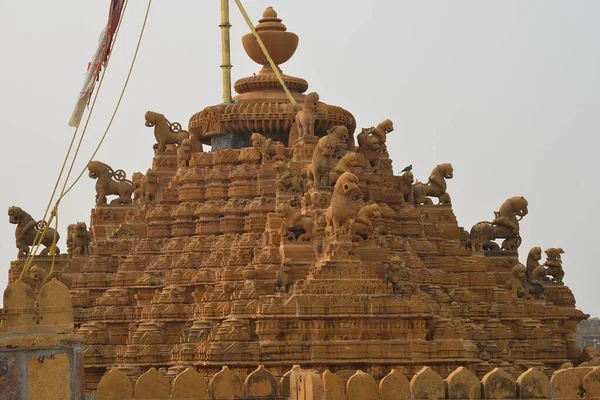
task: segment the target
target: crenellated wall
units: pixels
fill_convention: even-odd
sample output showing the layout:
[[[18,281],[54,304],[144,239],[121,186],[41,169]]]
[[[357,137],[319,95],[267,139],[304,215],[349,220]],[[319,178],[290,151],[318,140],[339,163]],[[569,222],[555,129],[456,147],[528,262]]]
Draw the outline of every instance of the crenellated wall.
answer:
[[[551,379],[535,367],[529,369],[516,378],[501,368],[494,368],[480,379],[471,371],[463,367],[457,368],[444,379],[429,367],[424,367],[409,379],[394,368],[382,379],[378,381],[368,374],[360,370],[345,378],[328,370],[320,374],[313,370],[301,369],[298,365],[281,377],[277,377],[261,366],[244,378],[225,367],[212,377],[205,377],[190,367],[170,380],[154,368],[149,370],[133,383],[127,375],[115,368],[102,377],[96,394],[97,400],[120,399],[173,399],[184,400],[251,399],[330,400],[399,400],[488,399],[600,399],[600,367],[583,367],[562,369],[554,372]]]

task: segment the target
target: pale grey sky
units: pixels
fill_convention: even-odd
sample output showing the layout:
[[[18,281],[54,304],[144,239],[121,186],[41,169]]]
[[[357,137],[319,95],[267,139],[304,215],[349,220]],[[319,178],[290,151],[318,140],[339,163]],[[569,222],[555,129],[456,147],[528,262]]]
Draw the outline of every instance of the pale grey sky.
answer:
[[[289,29],[301,37],[295,58],[281,67],[286,73],[305,78],[325,103],[343,106],[353,113],[360,127],[368,127],[390,117],[397,128],[388,140],[396,172],[411,163],[418,179],[425,180],[436,163],[452,162],[456,175],[448,186],[460,225],[468,229],[476,222],[493,218],[493,213],[508,196],[523,195],[530,201],[530,213],[522,222],[522,263],[531,246],[564,247],[565,282],[574,291],[579,309],[598,317],[599,311],[596,227],[600,225],[597,148],[600,123],[600,23],[600,1],[518,1],[438,1],[246,0],[244,4],[255,23],[266,6],[273,5]],[[17,204],[40,220],[72,133],[67,123],[107,14],[109,0],[0,0],[0,35],[3,53],[0,65],[0,123],[6,143],[0,163],[2,208]],[[186,126],[190,116],[204,107],[221,102],[219,0],[154,0],[145,37],[131,82],[112,129],[97,159],[128,172],[144,171],[151,166],[153,135],[144,125],[143,112],[153,109]],[[146,0],[132,0],[129,5],[96,110],[77,165],[79,172],[101,135],[119,95],[142,22]],[[85,176],[60,207],[61,235],[69,223],[88,220],[94,201],[94,182]],[[232,2],[232,58],[234,79],[250,75],[260,69],[242,51],[241,36],[249,31]],[[5,287],[10,260],[15,257],[14,228],[6,218],[0,233],[0,287]]]

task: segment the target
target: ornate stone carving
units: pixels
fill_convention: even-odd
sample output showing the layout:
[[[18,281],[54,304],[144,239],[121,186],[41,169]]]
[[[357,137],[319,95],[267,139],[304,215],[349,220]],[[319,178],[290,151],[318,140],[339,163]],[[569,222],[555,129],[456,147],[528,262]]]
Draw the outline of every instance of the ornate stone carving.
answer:
[[[334,186],[340,176],[345,172],[351,172],[354,167],[358,166],[358,157],[357,153],[353,152],[346,152],[337,162],[333,171],[329,172],[329,181],[332,186]]]
[[[512,268],[510,280],[507,282],[506,287],[511,291],[512,295],[518,298],[523,298],[526,292],[523,283],[525,278],[526,272],[526,267],[521,264],[517,264]]]
[[[393,122],[389,118],[380,123],[375,127],[370,129],[370,134],[378,140],[379,144],[379,148],[382,153],[387,153],[386,139],[386,135],[390,133],[394,130]]]
[[[73,226],[73,230],[71,236],[73,255],[75,257],[80,257],[85,256],[90,254],[89,250],[90,238],[90,234],[88,230],[85,222],[78,222]]]
[[[326,213],[326,219],[327,227],[326,231],[328,235],[346,234],[351,232],[348,225],[352,225],[355,221],[356,215],[357,201],[356,196],[361,192],[358,185],[359,181],[355,174],[346,172],[339,177],[335,186],[331,201]]]
[[[276,161],[285,161],[289,158],[287,155],[287,150],[285,146],[280,142],[274,141],[270,138],[266,138],[262,135],[258,133],[253,133],[251,136],[251,142],[253,147],[258,149],[261,153],[263,162],[271,160]]]
[[[410,204],[414,204],[414,176],[412,172],[409,171],[404,173],[400,176],[395,178],[395,183],[394,187],[401,195],[403,201]]]
[[[391,284],[393,293],[401,293],[401,283],[408,281],[409,277],[406,265],[403,259],[397,256],[393,256],[390,260],[387,270],[387,274],[386,275],[388,284]]]
[[[164,153],[166,149],[166,144],[175,144],[181,147],[183,140],[188,139],[190,135],[188,131],[182,129],[181,124],[177,122],[170,123],[163,114],[150,111],[145,112],[145,123],[146,127],[154,127],[154,135],[157,141],[155,148],[156,154]]]
[[[303,182],[302,178],[299,173],[296,169],[291,169],[285,162],[281,161],[276,161],[273,165],[273,169],[277,174],[276,178],[277,184],[277,188],[278,192],[283,193],[292,193],[303,194]]]
[[[60,237],[58,233],[52,227],[47,227],[46,232],[40,239],[46,225],[46,221],[35,221],[29,214],[19,207],[13,206],[8,208],[9,223],[17,225],[15,231],[16,246],[18,250],[18,257],[27,256],[37,236],[37,241],[45,247],[41,253],[42,257],[48,255],[51,246],[54,240],[58,241]],[[59,254],[59,249],[55,248],[56,254]]]
[[[381,149],[379,141],[375,136],[371,135],[369,129],[364,129],[357,135],[358,147],[357,151],[363,158],[363,163],[365,167],[376,167],[378,161],[381,155]]]
[[[438,164],[432,171],[427,183],[418,182],[414,184],[414,200],[416,204],[432,204],[432,200],[426,196],[439,198],[439,204],[451,205],[451,200],[449,195],[447,192],[447,186],[446,179],[453,179],[453,166],[449,163],[444,163],[442,164]]]
[[[284,204],[277,205],[277,213],[282,217],[281,234],[282,238],[286,238],[293,241],[310,241],[316,234],[316,226],[312,217],[307,215],[304,215],[299,211],[288,204]]]
[[[97,180],[95,187],[96,189],[96,206],[107,205],[107,195],[118,195],[116,199],[112,200],[110,204],[132,204],[133,183],[127,179],[124,170],[119,170],[115,171],[108,165],[98,161],[92,161],[88,164],[89,176],[91,178]]]
[[[288,264],[293,260],[289,259],[285,259],[281,264],[280,268],[277,272],[276,277],[276,291],[282,293],[287,293],[292,285],[291,275],[292,267]]]
[[[296,114],[295,121],[296,122],[299,135],[299,137],[310,136],[315,136],[315,124],[317,120],[317,110],[319,99],[319,95],[314,92],[307,94],[304,100],[301,110]]]
[[[547,258],[544,264],[546,271],[547,275],[552,277],[551,282],[558,283],[563,283],[564,272],[562,264],[561,254],[564,254],[564,250],[561,248],[550,248],[545,250],[545,253]]]
[[[337,139],[331,136],[327,135],[318,140],[316,147],[313,153],[312,160],[307,169],[307,176],[308,180],[313,182],[313,186],[327,186],[328,184],[327,178],[332,166],[334,158],[334,154],[338,143]]]
[[[182,141],[180,146],[177,150],[177,158],[178,168],[186,168],[190,166],[191,155],[192,149],[192,143],[191,139],[187,138]]]
[[[373,238],[374,231],[375,231],[372,220],[381,218],[382,216],[381,211],[379,207],[376,203],[372,203],[364,206],[359,210],[357,218],[355,222],[353,223],[351,233],[354,238],[361,241]]]
[[[474,225],[471,229],[467,245],[473,251],[496,250],[500,247],[492,241],[500,238],[504,239],[501,248],[508,251],[516,251],[520,245],[522,240],[519,234],[519,222],[528,212],[528,201],[523,197],[516,196],[510,198],[503,203],[499,210],[495,212],[495,219],[491,222],[483,221]]]

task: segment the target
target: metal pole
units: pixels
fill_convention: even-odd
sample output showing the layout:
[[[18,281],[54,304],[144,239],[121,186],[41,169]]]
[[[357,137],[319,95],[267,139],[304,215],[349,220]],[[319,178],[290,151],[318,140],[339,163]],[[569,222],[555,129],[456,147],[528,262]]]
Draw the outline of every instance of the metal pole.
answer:
[[[231,69],[232,67],[230,59],[230,31],[231,25],[229,21],[229,0],[221,0],[221,24],[218,26],[221,28],[222,50],[222,64],[221,64],[223,79],[223,102],[228,103],[232,102],[231,83]]]

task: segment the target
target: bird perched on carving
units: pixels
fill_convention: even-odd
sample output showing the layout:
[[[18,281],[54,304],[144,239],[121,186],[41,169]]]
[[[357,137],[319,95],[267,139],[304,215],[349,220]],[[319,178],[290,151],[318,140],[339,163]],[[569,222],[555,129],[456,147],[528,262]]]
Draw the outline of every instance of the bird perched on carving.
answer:
[[[412,171],[412,166],[413,168],[412,164],[404,168],[401,172],[401,173],[408,172]]]

